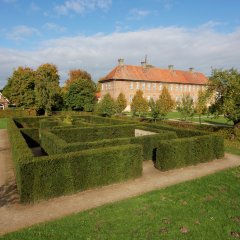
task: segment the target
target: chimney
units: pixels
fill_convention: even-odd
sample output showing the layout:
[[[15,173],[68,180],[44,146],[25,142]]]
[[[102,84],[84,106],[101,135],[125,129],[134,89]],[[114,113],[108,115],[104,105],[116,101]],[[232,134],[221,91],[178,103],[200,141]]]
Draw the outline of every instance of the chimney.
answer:
[[[142,67],[145,68],[147,67],[147,62],[146,61],[142,61],[141,64]]]
[[[193,72],[194,70],[193,66],[192,68],[191,66],[189,69],[189,72]]]
[[[174,65],[168,65],[168,69],[171,70],[173,70]]]
[[[118,62],[119,66],[124,66],[124,59],[120,58],[119,60],[118,58]]]

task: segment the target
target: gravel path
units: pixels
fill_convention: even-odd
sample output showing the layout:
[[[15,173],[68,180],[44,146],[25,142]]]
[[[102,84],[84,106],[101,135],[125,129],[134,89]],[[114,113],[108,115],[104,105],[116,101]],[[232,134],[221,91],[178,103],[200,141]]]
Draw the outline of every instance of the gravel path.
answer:
[[[226,154],[224,158],[207,163],[202,163],[197,165],[175,170],[164,172],[160,172],[153,167],[152,161],[143,162],[143,176],[137,179],[100,188],[82,192],[67,196],[52,199],[47,201],[43,201],[35,204],[21,205],[15,202],[8,202],[0,207],[0,235],[27,227],[39,223],[55,219],[78,212],[97,207],[103,205],[135,196],[157,189],[163,188],[168,186],[198,178],[225,169],[237,166],[240,166],[240,157],[230,154]],[[4,185],[4,181],[7,181],[8,177],[13,175],[10,158],[9,144],[6,131],[1,130],[0,133],[0,177],[0,183]]]

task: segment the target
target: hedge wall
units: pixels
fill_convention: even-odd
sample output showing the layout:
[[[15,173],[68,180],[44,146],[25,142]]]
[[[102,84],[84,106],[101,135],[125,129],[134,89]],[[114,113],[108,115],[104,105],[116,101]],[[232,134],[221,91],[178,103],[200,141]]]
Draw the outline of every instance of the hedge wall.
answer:
[[[39,129],[37,128],[28,128],[30,129],[24,128],[26,129],[21,129],[21,132],[25,140],[30,148],[33,147],[39,146],[40,144],[39,133]]]
[[[223,138],[215,135],[207,135],[203,136],[200,136],[188,138],[176,139],[166,141],[162,141],[158,144],[156,158],[155,167],[161,170],[166,170],[183,167],[185,166],[192,165],[202,162],[206,162],[217,158],[221,158],[224,154],[224,142]]]
[[[104,126],[93,127],[77,128],[60,129],[56,129],[52,130],[52,132],[64,140],[68,143],[79,142],[97,141],[100,139],[110,139],[124,137],[129,137],[134,136],[134,133],[135,125],[130,124],[132,125],[124,125]]]
[[[199,136],[208,135],[209,133],[205,131],[196,130],[188,129],[183,129],[175,127],[168,126],[164,125],[156,124],[148,124],[144,123],[143,126],[147,126],[152,128],[153,129],[157,129],[170,131],[174,131],[180,139],[181,138],[186,138],[195,136]]]
[[[103,148],[111,146],[117,146],[127,144],[138,144],[142,145],[143,149],[143,156],[144,160],[150,160],[155,158],[155,150],[159,141],[164,140],[177,138],[176,133],[168,131],[162,131],[161,129],[161,133],[151,135],[136,137],[121,138],[105,139],[93,142],[83,142],[67,143],[62,139],[50,132],[46,131],[42,131],[41,138],[41,144],[44,150],[50,155],[52,154],[63,153],[79,151],[89,149]],[[150,130],[152,129],[144,128],[144,130]]]
[[[34,110],[26,109],[28,110],[16,109],[6,109],[1,111],[0,112],[0,118],[6,118],[17,117],[36,116],[36,111]]]
[[[110,147],[103,149],[88,150],[79,152],[42,157],[34,158],[31,162],[20,164],[20,172],[22,180],[25,183],[23,191],[21,193],[21,201],[26,202],[49,198],[92,188],[122,181],[138,177],[142,175],[142,147],[139,145],[123,145],[125,146],[114,147]]]

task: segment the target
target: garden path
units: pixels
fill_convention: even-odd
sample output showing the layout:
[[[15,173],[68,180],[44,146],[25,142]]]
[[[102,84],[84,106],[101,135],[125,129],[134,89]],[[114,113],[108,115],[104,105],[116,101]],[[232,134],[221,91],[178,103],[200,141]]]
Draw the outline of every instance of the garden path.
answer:
[[[137,179],[128,181],[78,193],[71,195],[52,199],[34,204],[22,205],[15,202],[7,202],[0,207],[0,235],[27,227],[39,223],[59,218],[68,215],[110,203],[136,196],[153,190],[162,188],[182,182],[191,180],[229,168],[237,166],[240,166],[240,157],[226,153],[225,158],[206,163],[202,163],[197,165],[165,172],[161,172],[154,168],[152,161],[147,161],[143,163],[143,176]],[[0,172],[1,184],[8,179],[3,171],[7,171],[10,176],[12,176],[12,172],[10,153],[10,149],[6,131],[0,131]],[[0,195],[0,199],[4,196]],[[4,137],[7,141],[3,140]]]

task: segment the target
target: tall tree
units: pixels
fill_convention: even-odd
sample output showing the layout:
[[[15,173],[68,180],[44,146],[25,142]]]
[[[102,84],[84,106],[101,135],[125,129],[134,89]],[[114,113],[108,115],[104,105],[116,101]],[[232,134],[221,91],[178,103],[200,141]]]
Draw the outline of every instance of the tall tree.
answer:
[[[71,84],[68,90],[65,94],[65,103],[68,108],[72,110],[85,111],[89,112],[93,111],[95,103],[96,103],[96,95],[95,97],[96,91],[96,86],[94,82],[88,79],[84,79],[78,78]]]
[[[189,118],[193,116],[194,114],[194,108],[193,101],[192,97],[188,94],[182,97],[181,102],[180,100],[177,104],[177,111],[180,112],[181,115],[184,120],[186,121],[187,118],[189,117]]]
[[[103,116],[106,116],[111,117],[116,111],[116,106],[114,100],[110,95],[108,92],[107,94],[103,96],[103,97],[100,101],[96,106],[96,107],[95,111],[99,114]]]
[[[119,114],[121,114],[127,106],[127,101],[124,94],[122,93],[120,93],[116,100],[116,112]]]
[[[161,118],[165,118],[168,112],[169,112],[174,109],[175,103],[173,99],[172,99],[170,94],[167,88],[164,86],[162,91],[160,95],[158,100],[157,100],[156,104],[159,110],[159,115],[160,113]]]
[[[36,85],[35,89],[36,99],[36,106],[38,111],[42,111],[47,115],[51,115],[51,113],[54,107],[58,104],[59,98],[61,98],[61,90],[59,86],[59,78],[58,70],[56,66],[52,64],[47,63],[40,65],[36,71]]]
[[[207,104],[206,106],[207,97],[206,93],[200,90],[198,93],[198,97],[195,107],[195,111],[196,113],[199,117],[199,122],[201,125],[201,116],[207,112]]]
[[[234,123],[235,131],[240,128],[240,72],[233,68],[228,70],[217,69],[213,69],[210,79],[210,85],[208,88],[208,92],[211,100],[214,99],[213,103],[211,107],[212,113],[218,116],[222,113],[228,120],[232,120]]]
[[[159,117],[160,113],[159,107],[157,103],[158,102],[156,102],[151,98],[149,102],[150,111],[152,119],[155,121],[156,124],[156,119]]]
[[[34,91],[35,85],[35,78],[36,74],[35,74],[34,70],[28,67],[19,67],[15,70],[14,70],[12,75],[8,80],[7,85],[3,88],[3,94],[13,103],[17,105],[15,106],[21,107],[25,107],[29,108],[34,107],[35,103],[35,95]]]
[[[87,71],[79,69],[72,69],[71,71],[70,69],[68,76],[69,74],[69,78],[67,79],[63,88],[64,92],[67,92],[69,89],[71,85],[72,84],[76,81],[80,80],[78,79],[83,79],[87,80],[92,81],[92,77],[91,76]]]
[[[146,99],[143,96],[143,92],[141,90],[137,90],[132,100],[131,106],[131,110],[133,113],[134,114],[138,113],[139,118],[143,112],[144,113],[147,112],[149,107],[148,108],[148,103]]]

